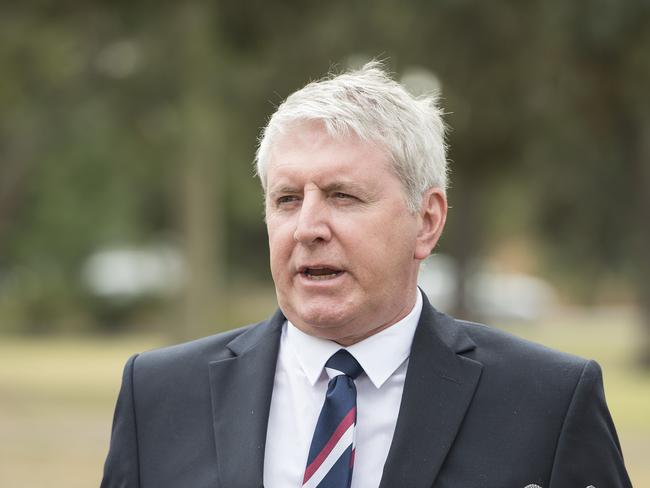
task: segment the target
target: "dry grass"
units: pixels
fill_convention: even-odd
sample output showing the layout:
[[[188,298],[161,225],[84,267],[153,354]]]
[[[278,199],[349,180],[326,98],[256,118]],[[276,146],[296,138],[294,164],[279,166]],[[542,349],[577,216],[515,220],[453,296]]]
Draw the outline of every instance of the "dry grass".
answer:
[[[0,486],[8,488],[48,487],[53,488],[86,488],[99,485],[102,467],[108,444],[114,402],[118,391],[122,367],[129,355],[162,344],[158,337],[40,339],[0,338],[0,471]],[[620,435],[629,471],[635,486],[650,486],[650,468],[646,458],[650,447],[650,374],[636,370],[632,361],[637,333],[634,318],[629,313],[601,311],[597,313],[573,313],[554,318],[548,325],[509,326],[515,333],[561,349],[597,359],[604,368],[608,401]]]
[[[109,439],[113,407],[120,383],[123,364],[131,353],[156,347],[161,341],[152,337],[121,339],[33,339],[1,338],[0,343],[0,481],[0,486],[8,488],[48,487],[55,488],[85,488],[98,486]]]

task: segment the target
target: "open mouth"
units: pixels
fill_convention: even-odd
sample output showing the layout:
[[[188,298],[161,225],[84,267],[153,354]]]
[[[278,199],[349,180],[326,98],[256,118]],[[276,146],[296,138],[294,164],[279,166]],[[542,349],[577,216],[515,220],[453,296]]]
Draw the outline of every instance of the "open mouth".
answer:
[[[345,271],[339,269],[328,267],[304,267],[300,269],[300,274],[308,278],[308,279],[318,281],[332,279],[338,276]]]

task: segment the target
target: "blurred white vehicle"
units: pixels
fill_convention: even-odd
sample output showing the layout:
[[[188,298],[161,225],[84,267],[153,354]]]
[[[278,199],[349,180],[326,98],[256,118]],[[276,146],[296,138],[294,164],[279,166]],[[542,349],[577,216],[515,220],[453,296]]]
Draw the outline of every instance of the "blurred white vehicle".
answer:
[[[185,264],[181,253],[171,246],[160,245],[146,248],[127,247],[109,248],[95,252],[87,260],[82,270],[83,280],[94,295],[110,299],[125,299],[134,298],[145,295],[165,295],[173,293],[181,289],[185,276]]]
[[[467,278],[465,297],[468,309],[472,315],[497,320],[531,321],[540,319],[554,311],[557,306],[557,295],[553,287],[541,278],[522,273],[511,273],[490,271],[486,266],[478,266],[476,271],[470,274]],[[442,311],[449,312],[455,304],[458,285],[458,268],[452,257],[441,255],[434,255],[425,261],[420,271],[419,284],[435,307]]]

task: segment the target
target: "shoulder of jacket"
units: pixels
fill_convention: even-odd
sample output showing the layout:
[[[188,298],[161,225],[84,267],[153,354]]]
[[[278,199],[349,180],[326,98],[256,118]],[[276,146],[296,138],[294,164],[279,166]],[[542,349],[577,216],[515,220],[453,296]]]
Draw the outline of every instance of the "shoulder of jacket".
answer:
[[[146,351],[138,355],[136,361],[136,368],[140,369],[144,367],[155,367],[193,363],[205,364],[207,362],[215,361],[232,357],[232,353],[227,346],[233,341],[247,332],[259,328],[263,328],[268,321],[263,321],[256,324],[252,324],[242,327],[193,340],[187,342]]]

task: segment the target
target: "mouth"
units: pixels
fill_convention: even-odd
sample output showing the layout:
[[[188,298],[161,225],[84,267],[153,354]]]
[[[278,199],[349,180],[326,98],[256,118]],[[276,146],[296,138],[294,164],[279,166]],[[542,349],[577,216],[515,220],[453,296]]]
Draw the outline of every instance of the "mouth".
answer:
[[[317,281],[323,281],[333,279],[340,275],[344,273],[344,270],[338,268],[322,265],[324,266],[317,265],[315,266],[303,266],[299,268],[299,274],[304,277],[310,280]]]

